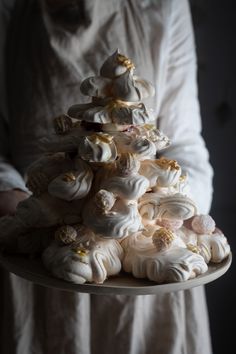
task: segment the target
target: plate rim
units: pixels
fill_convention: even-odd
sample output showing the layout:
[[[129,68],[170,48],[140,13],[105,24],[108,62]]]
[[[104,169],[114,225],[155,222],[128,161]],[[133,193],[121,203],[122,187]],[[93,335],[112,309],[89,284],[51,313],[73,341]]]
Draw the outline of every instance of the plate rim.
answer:
[[[64,291],[76,292],[106,295],[149,295],[160,294],[184,290],[190,289],[194,287],[204,285],[213,281],[225,274],[230,267],[232,262],[232,251],[221,263],[209,263],[207,272],[187,281],[158,284],[147,279],[140,279],[134,278],[131,274],[123,272],[117,276],[113,276],[108,279],[102,284],[87,283],[83,284],[77,284],[61,279],[55,277],[46,270],[43,265],[41,259],[28,259],[19,255],[7,255],[0,252],[0,264],[9,272],[14,274],[35,284]],[[42,272],[38,273],[30,270],[31,269],[26,270],[20,266],[19,259],[23,259],[26,264],[37,265],[42,268]],[[139,285],[126,285],[127,280]],[[121,285],[117,285],[121,279],[125,280],[125,284]]]

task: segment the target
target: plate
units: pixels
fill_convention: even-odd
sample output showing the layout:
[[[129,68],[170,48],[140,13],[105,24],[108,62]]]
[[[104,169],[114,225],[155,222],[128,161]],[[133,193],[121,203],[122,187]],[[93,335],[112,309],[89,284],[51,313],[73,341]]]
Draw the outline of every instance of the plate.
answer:
[[[111,277],[102,284],[83,284],[81,285],[72,283],[53,277],[44,267],[40,258],[31,259],[27,257],[19,255],[12,255],[0,254],[0,262],[6,270],[32,282],[47,287],[56,288],[60,290],[96,294],[116,294],[137,295],[160,294],[188,289],[211,282],[222,276],[230,267],[232,260],[232,254],[230,254],[225,260],[218,264],[209,263],[207,272],[192,279],[183,282],[163,284],[157,284],[146,279],[138,279],[129,274],[123,272],[116,276]]]

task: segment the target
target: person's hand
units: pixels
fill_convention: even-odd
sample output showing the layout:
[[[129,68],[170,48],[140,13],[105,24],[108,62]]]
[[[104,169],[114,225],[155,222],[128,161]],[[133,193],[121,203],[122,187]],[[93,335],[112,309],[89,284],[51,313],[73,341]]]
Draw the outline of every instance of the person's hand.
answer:
[[[17,189],[12,189],[14,190],[5,191],[1,191],[0,194],[0,217],[5,215],[10,214],[11,215],[15,213],[16,209],[17,206],[19,202],[29,197],[29,194],[21,190]]]

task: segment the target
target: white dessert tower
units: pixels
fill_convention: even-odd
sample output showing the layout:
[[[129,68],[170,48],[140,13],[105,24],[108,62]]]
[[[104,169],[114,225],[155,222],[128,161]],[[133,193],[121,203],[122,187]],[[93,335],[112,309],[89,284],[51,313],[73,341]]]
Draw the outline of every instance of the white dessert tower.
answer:
[[[158,283],[185,281],[207,271],[209,262],[220,262],[230,253],[230,248],[225,237],[209,215],[197,215],[197,209],[189,194],[186,175],[182,174],[181,168],[176,161],[157,156],[160,151],[169,146],[169,139],[155,127],[155,118],[141,101],[155,93],[151,84],[134,74],[134,65],[131,60],[117,51],[102,64],[99,76],[90,77],[81,83],[81,93],[91,97],[91,102],[86,104],[77,104],[69,108],[68,114],[55,118],[55,134],[39,142],[45,154],[29,168],[27,186],[33,192],[30,198],[19,204],[16,215],[0,219],[2,233],[0,239],[2,246],[15,252],[32,253],[41,252],[44,265],[57,277],[80,284],[87,282],[103,283],[109,276],[118,274],[122,269],[138,278],[147,278]]]

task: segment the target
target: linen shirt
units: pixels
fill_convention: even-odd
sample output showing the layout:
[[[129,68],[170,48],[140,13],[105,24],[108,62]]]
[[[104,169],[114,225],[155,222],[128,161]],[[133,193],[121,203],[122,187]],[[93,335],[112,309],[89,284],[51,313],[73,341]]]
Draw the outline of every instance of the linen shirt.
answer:
[[[159,129],[171,139],[171,146],[163,152],[164,156],[175,159],[188,174],[193,198],[196,202],[199,213],[207,213],[210,207],[212,192],[212,169],[208,160],[208,153],[202,137],[196,78],[196,59],[194,39],[188,0],[96,0],[80,1],[83,15],[80,23],[69,29],[68,24],[51,16],[45,6],[39,6],[37,0],[7,1],[0,1],[0,28],[2,35],[0,39],[0,92],[1,96],[0,111],[0,190],[19,189],[26,190],[27,168],[40,154],[37,143],[40,138],[52,133],[52,120],[57,114],[65,113],[70,105],[87,101],[79,92],[79,86],[82,80],[97,73],[103,61],[118,48],[135,62],[137,74],[151,81],[155,85],[156,95],[145,103],[153,109]],[[8,275],[2,270],[2,281],[4,288],[2,295],[2,330],[1,353],[36,354],[57,353],[82,354],[113,353],[142,354],[146,353],[175,354],[211,354],[211,347],[204,289],[200,287],[190,290],[160,295],[135,296],[93,295],[65,292],[33,284],[12,274]]]

